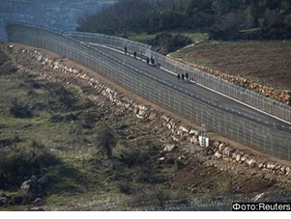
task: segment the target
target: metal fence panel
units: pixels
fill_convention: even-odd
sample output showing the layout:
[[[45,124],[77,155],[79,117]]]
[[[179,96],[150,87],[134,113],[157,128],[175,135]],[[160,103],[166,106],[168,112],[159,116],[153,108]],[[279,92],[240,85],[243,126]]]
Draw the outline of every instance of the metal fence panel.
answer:
[[[66,34],[80,41],[88,43],[96,43],[113,47],[117,48],[122,50],[125,45],[127,45],[128,49],[148,56],[153,56],[157,62],[165,69],[178,74],[185,74],[186,72],[189,74],[189,78],[205,86],[241,101],[277,117],[286,121],[291,122],[291,108],[290,106],[275,100],[271,99],[242,87],[234,84],[215,76],[192,67],[150,50],[151,46],[149,45],[139,43],[122,38],[114,37],[117,43],[118,44],[114,44],[108,40],[113,37],[100,34],[79,32],[75,31],[67,31]]]
[[[236,141],[247,145],[259,151],[270,154],[283,159],[291,160],[290,144],[291,140],[291,127],[276,126],[248,117],[242,113],[220,107],[196,95],[175,87],[169,82],[164,80],[162,81],[146,73],[136,69],[122,62],[83,42],[83,43],[66,35],[55,32],[48,29],[19,23],[9,23],[7,27],[8,38],[10,42],[15,42],[46,49],[59,54],[101,73],[130,90],[140,95],[161,106],[185,117],[198,124],[206,124],[207,127],[214,132],[219,133]],[[254,94],[246,96],[247,91],[242,88],[233,86],[228,83],[221,83],[222,80],[206,74],[198,70],[193,69],[191,73],[194,78],[206,84],[211,84],[218,89],[227,90],[238,98],[251,99],[252,102],[257,102],[262,106],[268,103],[259,99]],[[159,61],[180,72],[187,71],[177,64],[173,64],[169,62],[167,57],[160,56]],[[119,41],[112,37],[109,41],[112,44]],[[100,37],[100,40],[106,40],[105,44],[108,44],[108,37]],[[277,105],[271,101],[272,105],[277,110]],[[287,112],[287,116],[290,116],[290,112]]]

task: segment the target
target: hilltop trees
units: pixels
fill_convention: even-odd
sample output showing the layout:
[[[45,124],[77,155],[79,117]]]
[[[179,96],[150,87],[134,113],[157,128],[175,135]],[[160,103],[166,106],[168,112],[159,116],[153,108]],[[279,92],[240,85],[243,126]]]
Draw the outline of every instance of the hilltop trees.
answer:
[[[98,32],[108,34],[118,34],[123,33],[129,31],[137,32],[141,31],[145,31],[148,27],[148,22],[150,18],[151,12],[151,8],[150,1],[146,0],[142,1],[130,0],[119,0],[117,3],[110,7],[105,8],[100,12],[93,14],[85,15],[79,19],[79,25],[77,30],[81,31],[90,32]]]
[[[130,32],[141,33],[139,32],[154,33],[169,31],[198,31],[209,32],[211,38],[216,39],[230,40],[241,39],[275,39],[290,38],[291,34],[291,4],[289,0],[272,0],[268,1],[262,0],[244,0],[240,1],[234,0],[147,0],[140,1],[132,0],[118,0],[115,4],[95,14],[85,15],[79,19],[79,25],[77,30],[81,31],[96,32],[108,34],[120,35]]]

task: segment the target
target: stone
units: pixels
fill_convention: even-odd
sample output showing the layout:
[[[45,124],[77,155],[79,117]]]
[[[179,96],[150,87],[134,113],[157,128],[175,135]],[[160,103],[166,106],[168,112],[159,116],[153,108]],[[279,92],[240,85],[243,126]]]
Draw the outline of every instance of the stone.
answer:
[[[246,162],[249,166],[252,166],[256,164],[256,161],[253,159],[247,159]]]
[[[42,55],[39,55],[37,59],[37,61],[41,62],[43,58]]]
[[[222,152],[224,155],[229,156],[230,148],[229,147],[225,147]]]
[[[182,126],[179,126],[179,129],[180,131],[188,133],[190,131],[188,129]]]
[[[213,147],[219,148],[220,142],[219,141],[215,141],[212,145],[213,145]]]
[[[157,117],[155,113],[150,113],[150,116],[149,114],[148,119],[152,121],[156,119]]]
[[[241,159],[242,162],[244,162],[248,159],[247,158],[246,156],[242,156]]]
[[[236,157],[236,161],[238,161],[238,163],[241,159],[241,154],[237,154]]]
[[[186,159],[185,155],[182,155],[177,158],[178,160],[182,160]]]
[[[179,139],[177,137],[173,136],[172,139],[175,141],[179,142]]]
[[[23,196],[27,196],[29,195],[35,190],[37,182],[37,178],[33,175],[30,179],[22,183],[22,185],[20,187],[20,191]]]
[[[231,153],[231,158],[236,160],[238,153],[237,151],[233,151],[235,152]]]
[[[189,132],[190,135],[194,135],[198,136],[199,132],[197,130],[193,129],[192,128]]]
[[[291,171],[291,168],[290,167],[286,167],[285,170],[286,171],[286,175],[289,175]]]
[[[218,159],[222,158],[222,154],[220,153],[218,152],[220,151],[216,151],[214,155],[217,159]]]
[[[286,167],[284,166],[283,165],[280,169],[281,172],[285,174],[286,172]]]
[[[176,145],[174,144],[169,144],[165,145],[165,146],[163,150],[165,152],[170,152],[174,150],[175,148],[176,150]]]
[[[219,146],[219,151],[222,152],[223,152],[224,148],[226,147],[224,143],[221,143]]]
[[[268,163],[266,167],[266,168],[271,170],[275,168],[275,164]]]
[[[260,169],[264,167],[264,164],[263,163],[259,163],[258,165],[258,169],[259,167]]]
[[[193,136],[190,138],[190,143],[194,144],[197,143],[198,139],[197,141],[197,137]]]
[[[159,163],[163,163],[165,161],[165,157],[162,157],[158,158]]]

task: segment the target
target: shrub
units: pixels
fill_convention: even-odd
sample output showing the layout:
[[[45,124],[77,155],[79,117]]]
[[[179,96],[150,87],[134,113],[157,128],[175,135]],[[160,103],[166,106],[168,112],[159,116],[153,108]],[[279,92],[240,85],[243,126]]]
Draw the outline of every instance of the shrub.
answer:
[[[158,34],[154,39],[150,41],[150,44],[159,52],[163,54],[171,53],[192,43],[192,40],[189,38],[181,34],[173,35],[169,33],[165,32],[165,33]]]
[[[19,103],[16,99],[14,101],[13,99],[12,106],[10,108],[10,112],[14,117],[19,118],[31,118],[33,117],[33,113],[28,104],[23,104]]]
[[[140,166],[150,159],[149,155],[146,152],[135,146],[131,146],[127,145],[127,147],[122,149],[121,152],[121,156],[120,161],[126,165],[127,167],[131,167],[136,165]]]
[[[98,141],[98,145],[100,148],[100,152],[101,152],[106,155],[108,159],[112,158],[113,154],[113,149],[116,145],[117,144],[117,140],[115,136],[114,130],[109,127],[107,127],[105,128],[99,132]]]
[[[7,147],[0,148],[0,189],[13,189],[19,187],[26,179],[32,175],[39,176],[44,173],[41,173],[50,166],[59,163],[58,159],[47,151],[45,150],[44,146],[34,141],[29,144],[23,144],[11,145]]]
[[[119,191],[124,194],[128,195],[132,194],[133,190],[131,187],[132,186],[128,183],[121,182],[123,183],[118,183],[117,188],[118,186]]]

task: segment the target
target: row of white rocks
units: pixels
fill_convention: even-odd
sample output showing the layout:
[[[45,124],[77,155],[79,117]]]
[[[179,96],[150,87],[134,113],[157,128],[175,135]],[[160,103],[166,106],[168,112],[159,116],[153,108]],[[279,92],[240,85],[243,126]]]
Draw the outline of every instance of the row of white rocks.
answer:
[[[38,61],[44,66],[48,66],[55,71],[66,74],[71,74],[75,77],[81,79],[91,87],[99,90],[102,95],[103,95],[118,106],[123,106],[129,111],[133,112],[139,119],[147,119],[151,121],[158,119],[162,119],[162,124],[170,130],[172,138],[175,141],[187,140],[194,145],[198,146],[198,137],[200,133],[198,130],[190,127],[188,128],[181,125],[169,116],[159,114],[148,106],[136,103],[136,102],[122,95],[107,85],[90,76],[85,72],[72,67],[69,67],[63,64],[61,60],[52,59],[47,56],[42,54],[37,50],[32,51],[32,50],[23,49],[22,52],[32,57]],[[291,170],[290,166],[282,165],[276,162],[270,161],[262,161],[256,156],[248,154],[242,150],[238,150],[223,142],[211,141],[206,151],[208,151],[207,156],[212,156],[216,159],[222,159],[229,162],[236,162],[260,169],[263,171],[270,171],[275,174],[283,174],[287,176],[291,176]]]

